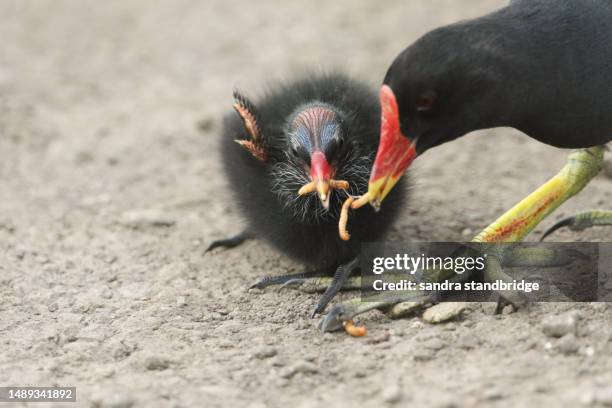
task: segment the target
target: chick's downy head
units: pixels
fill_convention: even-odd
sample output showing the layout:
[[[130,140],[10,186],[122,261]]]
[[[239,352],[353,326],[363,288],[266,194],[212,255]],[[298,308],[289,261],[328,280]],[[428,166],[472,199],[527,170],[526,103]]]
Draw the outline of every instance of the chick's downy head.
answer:
[[[284,159],[272,165],[273,189],[286,208],[299,220],[314,222],[337,218],[341,203],[350,193],[355,194],[366,189],[371,157],[360,154],[360,148],[350,137],[350,129],[340,111],[332,106],[321,102],[312,102],[298,108],[290,117],[284,130],[286,145]]]

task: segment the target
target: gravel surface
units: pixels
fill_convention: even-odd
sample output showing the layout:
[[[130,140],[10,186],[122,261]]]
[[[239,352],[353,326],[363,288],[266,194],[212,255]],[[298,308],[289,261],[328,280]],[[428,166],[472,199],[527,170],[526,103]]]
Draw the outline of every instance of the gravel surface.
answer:
[[[436,325],[425,323],[420,316],[392,321],[379,312],[370,312],[358,320],[370,329],[366,338],[352,338],[341,332],[322,335],[310,315],[319,295],[290,290],[248,291],[248,287],[259,275],[299,272],[300,266],[255,240],[236,249],[203,254],[210,241],[241,231],[240,221],[227,189],[217,152],[222,115],[231,107],[231,90],[237,86],[254,96],[275,79],[289,78],[308,68],[341,67],[377,86],[394,56],[421,34],[437,26],[484,13],[505,3],[497,0],[325,1],[290,2],[136,1],[1,0],[0,9],[0,385],[77,386],[78,402],[65,407],[217,407],[335,406],[519,407],[612,405],[612,309],[606,304],[547,304],[493,317],[494,304],[475,304],[458,320]],[[429,152],[414,165],[415,184],[410,205],[390,234],[390,240],[464,241],[562,167],[568,152],[537,143],[511,129],[500,129],[480,132]],[[539,231],[561,217],[583,209],[603,207],[612,200],[612,180],[601,174],[575,199],[563,206]],[[612,240],[612,230],[600,228],[580,233],[558,232],[557,240]]]

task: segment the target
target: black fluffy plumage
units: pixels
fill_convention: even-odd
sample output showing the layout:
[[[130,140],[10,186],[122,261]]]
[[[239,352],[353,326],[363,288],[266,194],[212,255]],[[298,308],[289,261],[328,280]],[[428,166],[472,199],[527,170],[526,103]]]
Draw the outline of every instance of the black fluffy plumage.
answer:
[[[326,158],[333,170],[333,179],[349,181],[351,195],[362,195],[367,191],[370,171],[378,147],[380,126],[380,108],[376,93],[369,86],[338,73],[309,76],[274,86],[254,104],[238,94],[236,99],[251,112],[261,136],[260,145],[267,153],[266,162],[257,159],[249,150],[242,148],[235,140],[249,141],[252,137],[240,115],[233,111],[225,117],[221,148],[224,168],[242,215],[246,221],[249,234],[268,242],[285,254],[302,262],[310,268],[334,270],[339,266],[355,258],[359,253],[361,243],[379,240],[397,216],[405,197],[403,188],[395,188],[385,202],[385,206],[377,214],[369,205],[350,214],[348,226],[352,239],[345,242],[339,238],[338,223],[341,206],[348,194],[342,190],[330,190],[329,206],[326,210],[316,193],[305,196],[298,196],[298,189],[311,180],[308,154],[295,142],[301,138],[296,123],[310,120],[310,130],[321,131],[321,140],[329,142],[325,151]],[[307,116],[318,109],[332,118],[326,122],[321,114],[314,118]]]

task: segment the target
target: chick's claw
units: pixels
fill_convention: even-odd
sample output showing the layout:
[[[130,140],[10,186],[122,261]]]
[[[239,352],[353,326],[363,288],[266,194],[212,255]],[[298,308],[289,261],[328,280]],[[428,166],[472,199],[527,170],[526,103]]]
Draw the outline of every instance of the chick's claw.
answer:
[[[238,246],[245,242],[245,241],[254,237],[250,232],[245,231],[229,238],[213,241],[205,251],[206,254],[216,248],[223,248],[230,249]]]
[[[359,255],[350,262],[337,268],[331,283],[327,288],[325,292],[321,297],[313,313],[313,317],[317,314],[321,313],[329,303],[344,286],[353,272],[359,268]]]

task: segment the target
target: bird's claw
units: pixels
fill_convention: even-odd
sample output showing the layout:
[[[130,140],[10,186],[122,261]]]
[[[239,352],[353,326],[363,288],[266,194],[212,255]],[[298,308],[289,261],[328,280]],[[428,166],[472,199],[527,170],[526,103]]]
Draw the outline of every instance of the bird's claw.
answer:
[[[331,285],[321,297],[318,302],[310,318],[314,318],[317,314],[321,314],[325,309],[326,307],[333,298],[338,291],[340,289],[333,289],[333,287],[330,291]]]
[[[526,297],[517,293],[508,292],[507,294],[498,293],[498,297],[496,307],[494,313],[496,315],[502,314],[505,307],[511,305],[515,311],[522,309],[528,309],[530,304],[530,300]]]
[[[494,313],[495,315],[499,315],[502,314],[503,310],[507,305],[511,305],[515,307],[512,303],[504,297],[500,295],[499,294],[497,301],[496,307]]]
[[[206,254],[217,248],[223,248],[230,249],[236,247],[240,245],[247,240],[253,238],[253,234],[247,231],[244,231],[234,236],[229,238],[216,240],[211,243],[203,253]]]
[[[337,268],[331,283],[327,288],[321,297],[312,315],[312,317],[323,312],[326,307],[347,282],[350,276],[359,266],[360,257],[356,256],[355,258],[346,264],[342,265]]]
[[[272,284],[271,282],[272,280],[270,276],[262,276],[264,277],[259,277],[250,287],[249,285],[249,289],[263,289]]]
[[[329,313],[325,315],[319,324],[319,327],[322,332],[330,332],[340,330],[343,328],[343,322],[348,320],[351,318],[346,313],[346,309],[342,304],[338,304],[330,309]]]
[[[312,314],[311,313],[311,318],[313,318],[318,314],[322,313],[326,305],[327,304],[323,304],[323,306],[320,301],[315,308]]]

